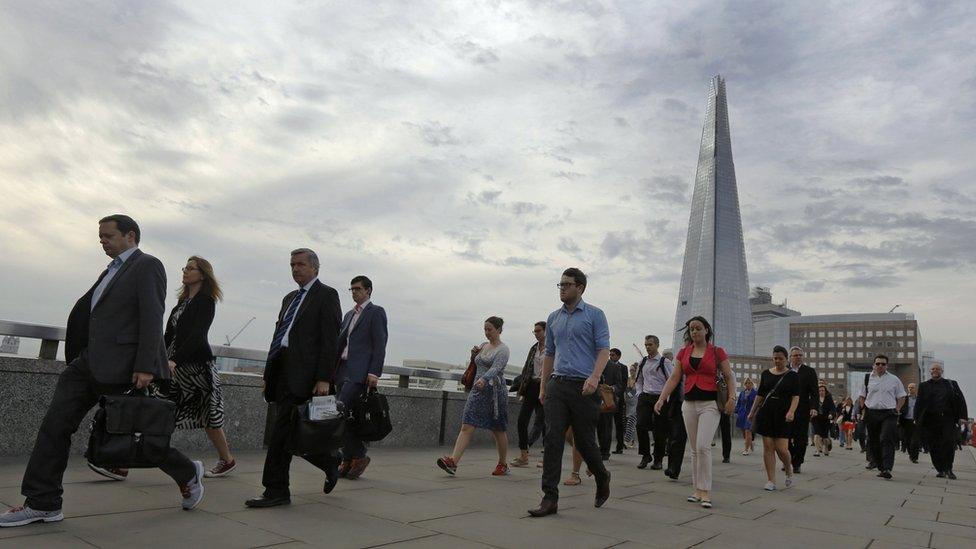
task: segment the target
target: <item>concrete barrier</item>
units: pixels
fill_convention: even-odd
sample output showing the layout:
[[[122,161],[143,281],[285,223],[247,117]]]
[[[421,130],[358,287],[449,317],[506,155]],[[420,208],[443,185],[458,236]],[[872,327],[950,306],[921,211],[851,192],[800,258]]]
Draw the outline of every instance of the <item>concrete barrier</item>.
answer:
[[[37,431],[50,402],[58,376],[66,365],[60,361],[0,356],[0,417],[3,423],[0,429],[0,456],[24,456],[31,452]],[[385,440],[371,444],[380,447],[423,447],[452,446],[459,429],[466,395],[456,391],[441,391],[392,387],[381,387],[381,391],[389,401],[394,430]],[[221,373],[221,380],[225,411],[225,428],[232,450],[258,450],[262,448],[267,406],[261,395],[261,381],[260,377]],[[212,447],[202,429],[176,432],[173,441],[174,447],[195,451],[207,451]],[[87,443],[88,431],[94,409],[83,421],[73,439],[72,453],[83,453]],[[512,447],[516,441],[516,420],[520,406],[516,398],[509,398],[509,436]],[[493,445],[491,434],[479,429],[472,445]]]

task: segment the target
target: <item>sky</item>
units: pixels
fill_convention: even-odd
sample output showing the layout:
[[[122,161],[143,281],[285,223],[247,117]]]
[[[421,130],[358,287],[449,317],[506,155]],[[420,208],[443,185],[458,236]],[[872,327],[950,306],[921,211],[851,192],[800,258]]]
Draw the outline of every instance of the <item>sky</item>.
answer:
[[[0,4],[0,235],[0,318],[58,325],[108,262],[97,242],[97,220],[108,213],[128,213],[143,227],[142,249],[166,264],[171,307],[185,258],[196,253],[212,261],[226,294],[210,333],[217,344],[255,317],[234,345],[266,349],[283,295],[294,287],[288,268],[290,249],[312,247],[322,259],[321,281],[339,290],[344,311],[352,307],[348,280],[365,273],[374,281],[374,302],[386,307],[391,327],[387,365],[414,357],[461,364],[471,346],[483,340],[483,319],[499,314],[516,364],[531,344],[531,327],[559,305],[555,284],[564,268],[577,265],[590,276],[585,298],[608,313],[613,343],[630,363],[644,334],[658,334],[667,345],[672,326],[709,79],[725,76],[750,284],[771,287],[775,298],[806,314],[901,311],[917,315],[924,349],[946,356],[948,377],[960,379],[976,404],[973,270],[976,265],[976,51],[972,42],[976,5],[971,2],[613,2],[609,1],[365,2],[52,2],[17,0]]]

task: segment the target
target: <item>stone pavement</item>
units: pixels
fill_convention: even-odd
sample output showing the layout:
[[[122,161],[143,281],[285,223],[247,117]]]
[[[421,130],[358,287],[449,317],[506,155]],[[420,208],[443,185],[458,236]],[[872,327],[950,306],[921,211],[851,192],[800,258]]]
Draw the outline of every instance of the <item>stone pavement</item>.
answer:
[[[924,454],[917,466],[898,453],[893,480],[885,481],[864,470],[862,453],[837,449],[828,457],[813,458],[811,451],[795,488],[765,493],[760,453],[742,457],[738,441],[730,464],[715,463],[714,508],[708,511],[683,500],[691,492],[688,462],[678,482],[667,480],[660,471],[637,470],[635,451],[611,458],[612,496],[603,509],[593,509],[593,479],[577,487],[562,487],[559,514],[541,519],[528,518],[525,511],[540,501],[539,468],[514,469],[510,477],[490,477],[495,451],[481,447],[468,451],[456,477],[449,477],[434,465],[439,449],[375,449],[372,464],[362,480],[341,482],[331,495],[321,493],[323,475],[300,459],[292,467],[293,505],[265,510],[244,509],[243,500],[260,494],[261,454],[239,455],[240,468],[230,478],[206,480],[206,499],[195,512],[180,511],[178,489],[157,470],[134,471],[127,482],[104,481],[88,471],[82,460],[73,457],[66,475],[65,522],[0,530],[0,547],[325,547],[494,547],[541,548],[815,546],[821,548],[864,547],[976,547],[976,461],[971,447],[956,456],[957,482],[936,478]],[[25,459],[0,461],[0,502],[7,506],[20,505],[19,485]]]

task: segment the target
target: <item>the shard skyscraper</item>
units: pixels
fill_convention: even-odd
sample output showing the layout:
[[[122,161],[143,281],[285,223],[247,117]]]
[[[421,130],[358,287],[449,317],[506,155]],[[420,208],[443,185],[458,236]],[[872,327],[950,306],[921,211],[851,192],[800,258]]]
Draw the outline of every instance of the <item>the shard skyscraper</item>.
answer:
[[[700,315],[709,320],[714,331],[714,342],[733,355],[754,355],[753,325],[748,291],[749,287],[735,173],[732,157],[725,82],[721,76],[715,76],[711,82],[699,156],[675,320],[674,349],[680,348],[683,325],[692,316]]]

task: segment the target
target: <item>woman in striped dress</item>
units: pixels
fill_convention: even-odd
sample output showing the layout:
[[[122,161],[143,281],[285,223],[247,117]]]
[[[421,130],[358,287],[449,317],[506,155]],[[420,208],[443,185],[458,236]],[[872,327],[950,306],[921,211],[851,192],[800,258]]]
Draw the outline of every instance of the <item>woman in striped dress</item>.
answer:
[[[223,477],[236,468],[236,462],[232,455],[223,429],[224,413],[219,377],[208,338],[209,329],[214,318],[216,301],[222,299],[222,293],[211,264],[204,258],[191,256],[183,269],[182,285],[178,293],[178,302],[170,314],[164,337],[172,378],[167,396],[177,404],[176,426],[180,429],[192,429],[203,428],[220,455],[218,462],[204,474],[208,477]]]

